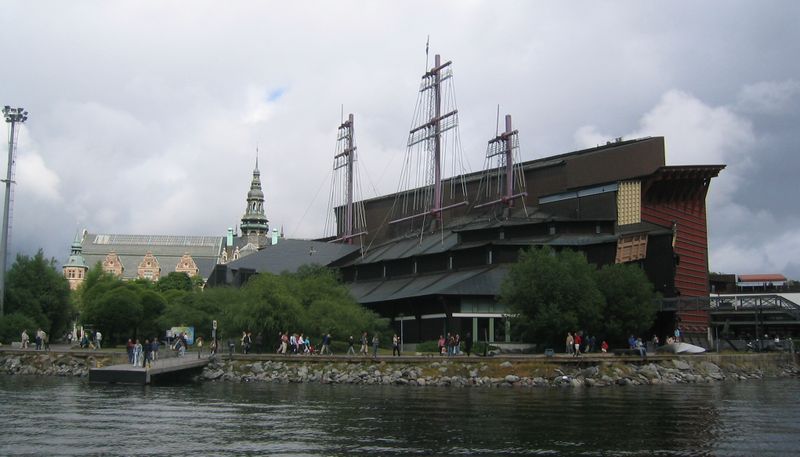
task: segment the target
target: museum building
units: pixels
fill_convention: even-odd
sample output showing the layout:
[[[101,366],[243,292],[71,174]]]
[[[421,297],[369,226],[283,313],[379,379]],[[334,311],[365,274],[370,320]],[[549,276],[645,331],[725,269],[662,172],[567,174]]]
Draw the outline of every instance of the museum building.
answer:
[[[275,228],[271,233],[265,212],[264,199],[257,159],[256,159],[245,211],[238,229],[228,228],[226,236],[150,235],[92,233],[83,229],[72,244],[70,258],[61,268],[73,291],[82,283],[89,269],[99,264],[102,269],[124,280],[147,279],[155,281],[172,272],[182,272],[192,277],[198,276],[207,280],[215,265],[228,263],[250,255],[272,244],[277,244],[280,236]]]

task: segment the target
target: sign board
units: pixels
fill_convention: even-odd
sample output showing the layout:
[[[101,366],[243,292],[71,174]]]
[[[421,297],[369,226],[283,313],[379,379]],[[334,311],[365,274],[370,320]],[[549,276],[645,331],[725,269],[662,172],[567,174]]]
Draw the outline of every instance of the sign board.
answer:
[[[188,327],[183,326],[179,327],[173,327],[166,332],[171,332],[176,339],[181,333],[186,333],[186,341],[188,345],[194,345],[194,337],[195,333],[194,331],[194,327]]]
[[[212,323],[212,329],[215,330],[218,328],[218,325],[216,320],[213,320]]]

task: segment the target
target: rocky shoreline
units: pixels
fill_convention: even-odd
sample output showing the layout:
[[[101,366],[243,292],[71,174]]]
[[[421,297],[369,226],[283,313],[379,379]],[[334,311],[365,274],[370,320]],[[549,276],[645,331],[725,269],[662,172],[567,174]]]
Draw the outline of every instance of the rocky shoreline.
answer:
[[[299,361],[269,361],[216,360],[209,364],[197,378],[203,381],[295,383],[394,385],[452,387],[597,387],[654,384],[709,383],[730,380],[734,381],[785,376],[797,376],[800,372],[797,366],[788,360],[755,360],[746,358],[735,361],[710,362],[707,358],[685,357],[644,363],[612,360],[583,366],[573,363],[561,363],[539,359],[520,359],[500,361],[450,359],[408,363],[382,361],[311,363]]]
[[[708,354],[700,356],[662,357],[645,361],[614,357],[579,360],[568,358],[547,359],[539,357],[450,358],[426,357],[370,359],[322,358],[229,357],[215,358],[192,380],[198,382],[237,382],[393,385],[451,387],[600,387],[634,385],[708,383],[800,375],[800,370],[789,354],[761,354],[727,355]],[[11,375],[86,377],[90,368],[124,362],[125,355],[120,353],[54,352],[16,352],[0,352],[0,373]]]

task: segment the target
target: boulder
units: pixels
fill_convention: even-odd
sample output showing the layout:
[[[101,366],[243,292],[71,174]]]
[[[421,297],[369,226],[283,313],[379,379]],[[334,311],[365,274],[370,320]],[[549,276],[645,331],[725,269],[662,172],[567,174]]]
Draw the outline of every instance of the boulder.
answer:
[[[678,359],[672,361],[676,369],[684,371],[691,370],[691,366],[686,362],[682,360]]]
[[[661,377],[659,373],[658,368],[655,364],[651,363],[640,368],[640,374],[649,380],[655,379],[659,379]]]

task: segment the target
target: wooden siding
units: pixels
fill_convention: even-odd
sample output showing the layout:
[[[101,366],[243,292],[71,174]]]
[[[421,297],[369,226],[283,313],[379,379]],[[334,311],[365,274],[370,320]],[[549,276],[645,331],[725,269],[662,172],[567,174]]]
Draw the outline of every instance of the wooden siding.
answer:
[[[682,296],[708,296],[708,252],[705,205],[689,205],[670,203],[644,203],[642,210],[643,220],[670,228],[675,220],[677,232],[674,249],[679,258],[676,269],[675,286]]]

